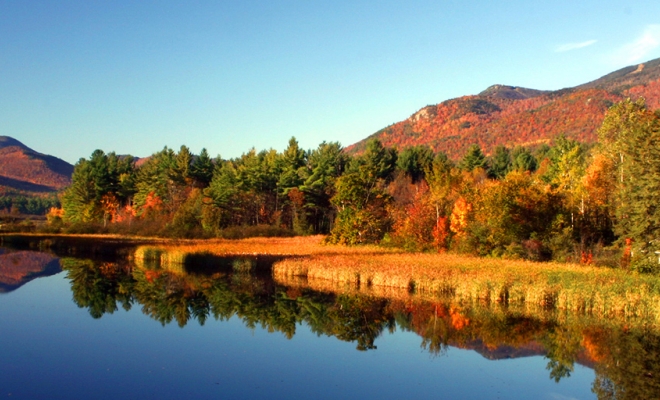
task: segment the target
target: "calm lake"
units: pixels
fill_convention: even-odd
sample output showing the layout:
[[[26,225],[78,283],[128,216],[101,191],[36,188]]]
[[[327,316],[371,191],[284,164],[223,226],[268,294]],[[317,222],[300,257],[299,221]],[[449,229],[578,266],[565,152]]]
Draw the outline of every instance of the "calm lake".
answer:
[[[569,315],[480,304],[469,305],[402,294],[390,296],[317,288],[303,281],[286,284],[273,281],[264,260],[245,259],[171,269],[131,261],[131,247],[122,243],[30,241],[12,241],[5,238],[0,256],[0,397],[25,399],[146,398],[312,398],[316,399],[359,398],[535,399],[660,398],[660,337],[658,331],[641,321],[602,320],[588,315]]]

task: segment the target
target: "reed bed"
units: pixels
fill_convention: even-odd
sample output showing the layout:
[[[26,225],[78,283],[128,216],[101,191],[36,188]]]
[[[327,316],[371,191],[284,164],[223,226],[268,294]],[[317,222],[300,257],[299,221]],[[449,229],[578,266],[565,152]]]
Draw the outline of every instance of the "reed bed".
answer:
[[[314,236],[283,238],[252,238],[236,240],[222,239],[198,240],[183,240],[169,241],[152,245],[146,247],[163,251],[188,254],[205,253],[219,256],[264,255],[298,256],[352,254],[381,254],[396,253],[397,251],[376,246],[349,247],[338,245],[322,245],[323,236]]]
[[[275,263],[272,273],[276,280],[283,282],[294,276],[305,277],[312,285],[321,280],[335,282],[335,287],[373,288],[380,287],[397,288],[413,293],[470,302],[498,303],[553,310],[564,310],[572,312],[600,316],[620,315],[627,317],[640,317],[660,322],[660,279],[652,276],[633,274],[625,271],[573,264],[541,263],[478,258],[457,255],[411,254],[373,254],[369,256],[354,254],[350,255],[321,255],[308,258],[291,258]]]
[[[451,254],[430,254],[408,253],[372,246],[350,247],[321,244],[322,236],[287,238],[254,238],[237,240],[179,241],[152,244],[138,247],[133,256],[138,261],[155,262],[163,266],[208,262],[212,264],[214,257],[281,256],[272,266],[272,273],[275,279],[284,283],[295,279],[320,288],[323,284],[338,290],[368,290],[377,295],[387,292],[406,293],[473,303],[502,304],[532,309],[561,310],[585,315],[639,317],[660,322],[660,278],[607,268],[574,264],[532,262],[482,258]],[[235,268],[248,270],[254,267],[245,263]]]
[[[276,279],[277,283],[292,288],[342,295],[358,295],[404,303],[412,309],[421,304],[441,305],[458,310],[470,310],[470,318],[477,317],[478,320],[491,319],[495,316],[502,320],[507,316],[516,315],[531,317],[539,321],[584,329],[588,327],[599,326],[607,326],[626,331],[630,329],[660,329],[660,321],[651,316],[633,317],[621,315],[611,315],[604,319],[602,315],[596,315],[582,311],[578,312],[564,309],[552,308],[528,302],[508,303],[499,302],[490,303],[474,298],[460,298],[448,297],[426,292],[411,292],[406,288],[401,288],[389,286],[361,286],[322,279],[318,279],[283,275]]]

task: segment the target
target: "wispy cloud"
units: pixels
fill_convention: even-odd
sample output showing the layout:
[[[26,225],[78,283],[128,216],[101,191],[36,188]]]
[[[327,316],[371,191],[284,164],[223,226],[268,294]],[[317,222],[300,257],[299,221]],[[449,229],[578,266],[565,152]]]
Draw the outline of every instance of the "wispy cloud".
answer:
[[[641,36],[637,37],[634,41],[626,44],[614,53],[615,62],[623,64],[624,63],[634,63],[638,61],[643,60],[654,50],[660,46],[660,24],[653,24],[647,26]]]
[[[555,52],[564,52],[578,49],[590,46],[596,43],[598,41],[596,40],[590,40],[586,41],[577,43],[569,43],[558,46],[555,50]]]

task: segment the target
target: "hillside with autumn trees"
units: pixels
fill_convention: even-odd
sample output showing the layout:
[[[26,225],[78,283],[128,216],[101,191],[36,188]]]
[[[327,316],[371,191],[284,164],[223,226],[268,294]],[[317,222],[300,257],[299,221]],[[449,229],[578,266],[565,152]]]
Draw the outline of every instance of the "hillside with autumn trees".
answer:
[[[40,153],[26,146],[17,140],[7,136],[0,136],[0,185],[7,189],[11,189],[35,193],[55,192],[71,184],[72,165],[56,157]]]
[[[38,152],[32,149],[15,139],[7,136],[0,136],[0,217],[4,219],[4,215],[8,214],[13,218],[20,215],[44,215],[51,207],[59,205],[59,201],[56,196],[57,192],[70,185],[73,169],[72,165],[56,157]]]
[[[487,156],[492,154],[498,145],[512,147],[516,145],[533,146],[548,144],[559,135],[585,143],[594,143],[597,139],[596,131],[601,124],[609,107],[627,98],[633,99],[644,98],[648,107],[654,109],[660,107],[660,58],[616,71],[592,82],[575,87],[554,91],[544,91],[501,85],[494,85],[477,95],[465,96],[422,108],[407,119],[380,130],[367,138],[347,148],[349,152],[364,152],[367,141],[376,138],[386,146],[401,149],[417,145],[427,145],[435,152],[442,151],[455,160],[462,156],[471,144],[478,144]]]

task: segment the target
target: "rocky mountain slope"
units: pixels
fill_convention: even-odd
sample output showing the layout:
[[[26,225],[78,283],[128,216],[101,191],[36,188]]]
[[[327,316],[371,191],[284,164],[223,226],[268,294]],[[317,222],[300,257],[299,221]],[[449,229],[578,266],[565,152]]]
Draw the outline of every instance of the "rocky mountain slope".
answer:
[[[2,192],[13,191],[40,193],[54,192],[70,184],[73,166],[65,161],[50,155],[43,154],[31,149],[17,140],[7,136],[0,136],[0,185]]]
[[[387,127],[348,147],[347,151],[358,153],[363,150],[367,140],[378,137],[386,146],[395,146],[400,149],[410,146],[422,144],[430,146],[434,151],[444,151],[453,159],[459,159],[471,144],[477,143],[487,155],[498,145],[524,145],[531,146],[550,142],[560,134],[586,142],[594,142],[597,138],[597,130],[603,120],[606,110],[614,103],[629,97],[634,99],[644,97],[649,108],[654,109],[660,108],[660,58],[642,64],[627,67],[580,86],[554,91],[543,91],[503,85],[494,85],[477,95],[465,96],[422,108],[407,119]]]

